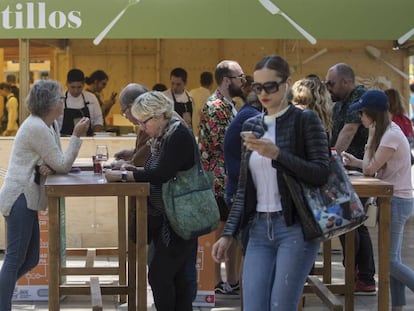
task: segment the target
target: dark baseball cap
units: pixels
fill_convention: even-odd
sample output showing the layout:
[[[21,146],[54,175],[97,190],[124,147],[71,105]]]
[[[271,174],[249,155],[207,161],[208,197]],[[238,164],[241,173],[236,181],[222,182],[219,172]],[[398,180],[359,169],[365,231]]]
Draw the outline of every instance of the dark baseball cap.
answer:
[[[352,110],[371,109],[383,111],[387,111],[389,106],[388,103],[388,98],[386,94],[382,91],[376,90],[370,90],[366,92],[365,92],[358,101],[354,102],[348,109]]]

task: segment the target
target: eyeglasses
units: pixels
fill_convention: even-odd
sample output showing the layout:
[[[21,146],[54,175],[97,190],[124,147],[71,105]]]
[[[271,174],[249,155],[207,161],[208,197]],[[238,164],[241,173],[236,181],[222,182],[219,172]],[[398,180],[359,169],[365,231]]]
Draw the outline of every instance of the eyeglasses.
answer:
[[[336,82],[335,82],[331,80],[326,80],[328,81],[324,81],[324,83],[327,87],[332,88],[335,86]]]
[[[287,79],[286,78],[279,82],[275,81],[272,81],[266,82],[262,84],[257,82],[253,82],[251,85],[251,89],[258,95],[260,95],[263,89],[267,94],[275,93],[278,92],[281,84],[285,83]]]
[[[126,108],[121,110],[122,114],[123,117],[127,118],[128,112],[130,111],[132,104],[129,105],[125,107]]]
[[[154,116],[152,116],[143,121],[136,120],[136,124],[141,127],[145,127],[147,123],[148,122],[154,118]]]
[[[237,79],[237,78],[241,80],[242,82],[246,82],[247,80],[246,81],[246,76],[244,73],[236,76],[228,76],[228,78],[233,79]]]

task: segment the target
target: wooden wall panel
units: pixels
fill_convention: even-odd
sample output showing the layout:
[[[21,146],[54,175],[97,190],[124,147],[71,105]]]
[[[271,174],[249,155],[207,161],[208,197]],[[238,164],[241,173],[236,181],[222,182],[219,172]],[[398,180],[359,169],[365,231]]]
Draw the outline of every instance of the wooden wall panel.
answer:
[[[270,54],[279,54],[287,59],[292,68],[292,80],[300,79],[310,73],[314,73],[324,78],[329,67],[338,62],[346,62],[353,66],[357,75],[365,80],[371,80],[378,76],[383,76],[391,81],[392,86],[400,90],[406,99],[409,95],[408,82],[396,73],[380,60],[369,57],[365,50],[366,45],[376,46],[380,51],[382,58],[408,73],[408,55],[407,50],[393,51],[391,41],[320,41],[314,46],[303,40],[219,39],[129,39],[103,40],[100,45],[94,46],[91,39],[69,40],[65,50],[51,47],[55,52],[49,54],[51,58],[51,77],[65,83],[67,71],[75,66],[83,70],[87,76],[95,69],[102,69],[106,71],[110,78],[108,86],[103,95],[107,98],[113,90],[119,92],[127,83],[134,82],[142,83],[150,89],[155,83],[160,82],[169,86],[169,74],[172,68],[180,66],[188,70],[188,77],[187,90],[199,86],[199,76],[202,71],[214,71],[216,64],[223,59],[234,59],[239,61],[246,74],[251,74],[256,63],[262,56]],[[324,49],[328,51],[303,65],[304,60]],[[112,113],[119,113],[119,107],[115,104]],[[4,54],[11,55],[8,47]]]
[[[161,40],[161,48],[160,50],[161,60],[160,64],[161,68],[160,72],[161,82],[169,86],[170,76],[171,70],[176,67],[182,67],[186,70],[188,74],[187,89],[191,89],[199,86],[199,77],[201,72],[206,71],[213,71],[218,61],[218,47],[217,40],[197,40],[183,39],[181,40]]]
[[[155,54],[148,54],[146,55],[138,55],[133,58],[131,69],[130,67],[129,70],[132,70],[132,80],[126,80],[130,83],[139,83],[145,85],[149,89],[151,89],[153,85],[157,82],[156,63],[156,58]]]

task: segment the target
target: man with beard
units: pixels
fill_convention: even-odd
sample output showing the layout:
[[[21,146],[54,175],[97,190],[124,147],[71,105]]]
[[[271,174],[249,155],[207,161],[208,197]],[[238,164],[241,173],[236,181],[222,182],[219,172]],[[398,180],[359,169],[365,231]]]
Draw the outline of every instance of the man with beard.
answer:
[[[368,136],[368,130],[362,125],[358,111],[352,111],[348,108],[351,104],[359,100],[362,95],[367,91],[365,87],[361,85],[356,86],[355,81],[355,75],[353,70],[349,65],[342,63],[338,63],[331,67],[327,72],[325,84],[331,95],[333,103],[335,102],[333,109],[333,125],[331,141],[331,146],[336,148],[339,154],[345,151],[352,154],[361,159],[363,158]],[[355,284],[355,295],[376,295],[376,290],[374,277],[375,271],[372,243],[367,227],[362,224],[355,232],[355,260],[357,280]],[[344,236],[339,237],[344,251]],[[362,199],[363,205],[367,199]]]
[[[208,99],[204,105],[200,114],[199,135],[199,143],[201,155],[201,159],[204,170],[213,172],[215,177],[214,184],[215,195],[220,211],[220,223],[216,233],[217,240],[221,235],[229,213],[229,208],[226,204],[224,198],[224,193],[226,178],[226,173],[224,159],[224,139],[226,130],[229,125],[237,113],[232,97],[243,97],[242,87],[245,82],[245,75],[241,67],[236,61],[228,60],[224,60],[219,63],[216,68],[214,73],[217,86],[216,90]],[[228,259],[225,264],[227,277],[224,283],[221,277],[220,265],[216,263],[216,270],[215,270],[217,282],[215,289],[216,294],[237,295],[237,291],[239,287],[236,257],[237,244],[233,243],[228,252]]]

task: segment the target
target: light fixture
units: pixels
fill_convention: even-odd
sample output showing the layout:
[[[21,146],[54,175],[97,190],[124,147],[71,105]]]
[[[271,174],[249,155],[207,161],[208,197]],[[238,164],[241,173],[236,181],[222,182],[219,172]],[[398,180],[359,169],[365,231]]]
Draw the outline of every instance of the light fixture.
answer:
[[[395,51],[401,50],[405,49],[403,50],[408,50],[414,47],[414,45],[413,44],[409,45],[403,44],[399,44],[398,40],[394,40],[393,43],[392,49]]]
[[[393,43],[392,49],[395,50],[399,50],[401,46],[400,45],[398,42],[398,40],[394,40]]]

